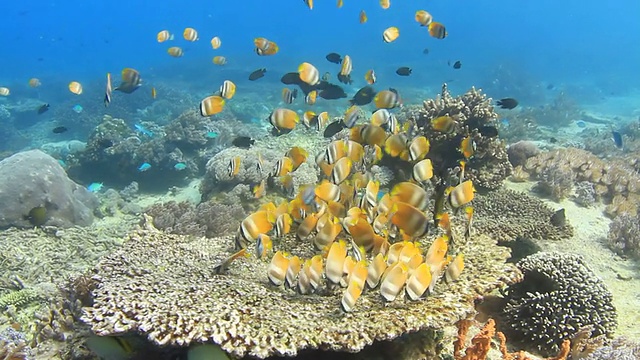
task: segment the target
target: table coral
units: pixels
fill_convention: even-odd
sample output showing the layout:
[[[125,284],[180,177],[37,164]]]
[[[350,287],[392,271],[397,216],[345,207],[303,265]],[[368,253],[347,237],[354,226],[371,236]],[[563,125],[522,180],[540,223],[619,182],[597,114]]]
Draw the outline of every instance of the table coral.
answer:
[[[584,326],[593,326],[593,337],[601,335],[611,336],[617,327],[617,314],[612,302],[612,295],[601,280],[589,268],[581,255],[547,252],[540,252],[525,258],[516,264],[524,276],[523,280],[507,289],[506,299],[507,303],[503,311],[503,316],[511,337],[537,347],[544,355],[557,352],[562,342],[575,336]]]
[[[292,291],[271,286],[267,278],[267,263],[254,257],[240,259],[231,264],[228,275],[214,275],[214,265],[227,257],[234,244],[232,237],[207,239],[165,234],[152,229],[132,233],[124,248],[104,258],[96,268],[95,279],[99,282],[93,306],[84,309],[83,318],[98,335],[114,335],[132,331],[146,335],[149,340],[160,345],[185,345],[201,342],[216,342],[227,352],[239,357],[247,355],[262,358],[273,355],[293,356],[303,349],[319,349],[355,352],[376,341],[388,340],[423,329],[440,329],[474,313],[474,297],[511,282],[517,276],[513,267],[504,263],[509,251],[495,245],[494,241],[483,235],[475,236],[465,253],[467,261],[460,280],[450,284],[439,284],[434,294],[418,301],[396,301],[388,304],[379,295],[379,291],[367,291],[361,297],[356,311],[344,314],[340,309],[341,291],[301,296]],[[280,240],[278,245],[306,256],[311,248],[289,236]]]

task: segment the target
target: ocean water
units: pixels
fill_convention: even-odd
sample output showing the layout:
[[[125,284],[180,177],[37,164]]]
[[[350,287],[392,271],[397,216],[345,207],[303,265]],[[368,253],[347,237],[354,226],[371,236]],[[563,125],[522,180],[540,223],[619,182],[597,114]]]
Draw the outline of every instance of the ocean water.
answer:
[[[135,153],[118,163],[106,156],[109,166],[91,168],[69,154],[79,151],[106,115],[123,119],[132,132],[137,124],[145,128],[131,136],[145,144],[163,136],[163,127],[185,111],[198,109],[201,100],[217,91],[225,79],[237,84],[236,96],[227,102],[246,126],[244,134],[269,142],[267,115],[276,107],[287,107],[299,111],[329,112],[332,117],[342,116],[349,106],[348,99],[367,84],[363,74],[372,68],[378,77],[374,89],[398,89],[405,105],[421,104],[424,99],[437,97],[445,82],[455,97],[476,86],[493,99],[514,98],[520,103],[516,110],[500,110],[500,132],[526,117],[527,111],[542,116],[572,117],[557,129],[549,122],[519,137],[503,136],[510,144],[522,139],[535,140],[543,151],[580,142],[583,149],[593,135],[601,142],[589,149],[597,155],[622,155],[608,139],[612,130],[640,120],[640,2],[631,0],[606,2],[569,0],[565,1],[449,0],[432,1],[392,0],[390,9],[382,9],[377,0],[344,0],[344,6],[337,8],[335,0],[316,0],[312,11],[302,0],[248,1],[58,1],[33,2],[5,1],[0,5],[0,87],[10,88],[10,96],[0,96],[0,160],[14,153],[44,146],[63,163],[71,179],[85,186],[101,184],[96,194],[105,203],[105,189],[124,190],[118,195],[131,210],[99,208],[104,218],[96,220],[98,228],[110,220],[129,230],[139,219],[123,221],[112,214],[136,214],[155,203],[171,199],[199,199],[198,181],[204,174],[207,161],[221,146],[182,147],[180,155],[171,156],[172,148],[162,148],[162,163]],[[326,73],[349,94],[347,99],[320,100],[312,107],[303,104],[301,94],[291,106],[282,103],[281,92],[284,87],[280,79],[286,73],[295,71],[303,61],[316,65],[321,75]],[[581,240],[606,237],[609,222],[602,214],[604,203],[586,213],[567,198],[558,203],[546,198],[550,208],[567,207]],[[103,105],[106,73],[112,74],[114,88],[120,83],[120,71],[129,67],[140,71],[143,85],[130,95],[114,91],[111,106]],[[435,39],[414,20],[414,13],[423,8],[447,28],[447,38]],[[353,58],[353,85],[339,84],[336,77],[341,67],[324,59],[331,51]],[[209,129],[200,129],[210,145],[225,137],[225,112],[210,118]],[[277,43],[280,51],[274,56],[256,56],[253,40],[261,36]],[[619,284],[614,295],[619,304],[628,304],[620,312],[637,310],[637,296],[626,294]],[[382,32],[391,25],[400,28],[400,37],[390,44],[382,41]],[[591,258],[603,264],[613,255],[601,243]],[[87,270],[116,245],[104,245],[104,252],[87,259],[78,269]],[[181,36],[187,26],[198,30],[199,40],[191,43]],[[268,69],[264,78],[249,82],[248,75],[259,67]],[[76,96],[67,89],[70,81],[81,82],[84,93]],[[602,266],[597,269],[613,284],[618,274]],[[175,38],[159,44],[155,36],[164,29]],[[176,59],[166,52],[172,46],[182,47],[184,55]],[[510,187],[532,194],[534,181]],[[624,320],[624,332],[639,335],[631,320]],[[564,252],[581,247],[584,243],[572,242],[558,247]],[[410,67],[413,73],[406,77],[395,74],[398,67]],[[209,43],[213,36],[221,38],[222,46],[214,51]],[[223,67],[212,63],[213,56],[224,56],[228,61]],[[132,180],[137,182],[129,199],[124,194]],[[361,25],[357,19],[363,9],[369,20]],[[42,85],[29,87],[30,78],[38,78]],[[36,112],[46,102],[51,108],[42,114]],[[3,294],[16,289],[2,285]],[[373,104],[362,107],[367,112],[374,110]],[[151,90],[157,88],[157,98],[152,99]],[[65,142],[62,148],[47,143]],[[640,149],[636,137],[632,151]],[[457,60],[462,64],[458,70],[452,66]],[[632,266],[621,262],[616,269]],[[63,126],[66,132],[52,131]]]

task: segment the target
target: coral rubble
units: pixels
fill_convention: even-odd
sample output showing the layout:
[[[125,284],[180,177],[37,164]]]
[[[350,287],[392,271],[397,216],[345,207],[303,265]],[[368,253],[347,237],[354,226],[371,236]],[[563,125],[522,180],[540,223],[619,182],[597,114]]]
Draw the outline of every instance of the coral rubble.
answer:
[[[98,335],[113,335],[129,332],[145,334],[152,342],[161,345],[185,345],[202,342],[214,342],[236,357],[248,355],[261,358],[273,355],[293,356],[303,349],[319,349],[355,352],[376,341],[390,340],[407,333],[425,329],[439,329],[474,313],[474,297],[513,281],[517,275],[512,266],[504,263],[509,251],[495,245],[493,240],[483,235],[476,236],[465,253],[467,261],[463,275],[455,283],[438,285],[434,294],[418,301],[396,301],[388,304],[381,298],[378,291],[364,291],[356,311],[345,313],[340,310],[341,292],[330,291],[302,296],[291,290],[270,286],[267,277],[267,263],[253,257],[239,259],[232,263],[227,275],[215,275],[214,266],[225,258],[234,245],[233,237],[207,239],[165,234],[152,229],[132,233],[122,250],[105,257],[95,269],[98,283],[93,306],[84,309],[83,318]],[[309,244],[300,244],[294,237],[288,236],[279,240],[279,247],[309,252]]]
[[[580,255],[546,252],[541,252],[525,258],[516,264],[525,276],[522,281],[507,288],[506,303],[503,312],[504,321],[512,338],[523,341],[525,345],[536,346],[544,355],[557,352],[562,342],[575,336],[584,326],[592,326],[594,337],[602,335],[611,336],[617,327],[617,313],[612,303],[612,295],[601,280],[593,274]]]

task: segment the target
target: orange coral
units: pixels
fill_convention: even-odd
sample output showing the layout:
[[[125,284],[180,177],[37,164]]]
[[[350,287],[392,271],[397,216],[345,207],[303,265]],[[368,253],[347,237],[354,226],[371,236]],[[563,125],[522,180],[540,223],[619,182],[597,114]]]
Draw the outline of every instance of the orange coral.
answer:
[[[494,336],[499,340],[499,349],[502,354],[503,360],[532,360],[524,351],[520,351],[512,353],[508,352],[506,344],[506,336],[501,332],[495,332],[495,320],[489,319],[478,334],[471,339],[471,345],[467,347],[464,355],[460,354],[466,341],[466,337],[472,322],[471,320],[461,320],[457,323],[458,329],[458,334],[454,344],[454,360],[486,360],[488,353],[491,348],[491,342]],[[544,360],[566,360],[570,350],[570,341],[566,340],[561,344],[561,349],[556,357],[547,358]]]

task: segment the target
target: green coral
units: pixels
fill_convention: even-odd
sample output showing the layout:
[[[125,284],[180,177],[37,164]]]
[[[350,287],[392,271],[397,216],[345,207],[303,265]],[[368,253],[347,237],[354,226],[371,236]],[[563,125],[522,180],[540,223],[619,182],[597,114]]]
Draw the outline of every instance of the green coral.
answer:
[[[5,308],[9,306],[22,307],[32,302],[37,301],[40,297],[38,293],[34,290],[30,289],[21,289],[4,295],[0,297],[0,308]]]

